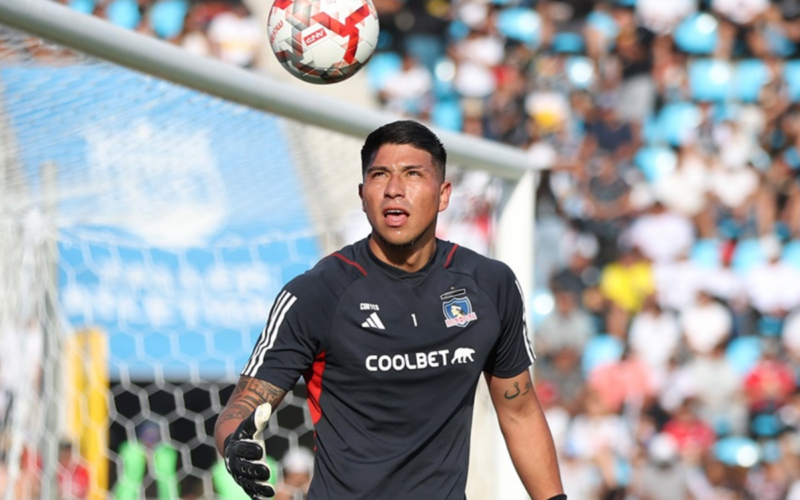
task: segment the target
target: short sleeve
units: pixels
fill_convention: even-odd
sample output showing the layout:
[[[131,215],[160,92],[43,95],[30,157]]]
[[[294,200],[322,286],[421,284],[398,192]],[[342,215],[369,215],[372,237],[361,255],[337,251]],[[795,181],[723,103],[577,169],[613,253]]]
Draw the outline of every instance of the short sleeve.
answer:
[[[331,301],[322,301],[317,291],[301,282],[292,281],[279,294],[273,304],[266,324],[254,346],[252,353],[241,374],[267,381],[285,390],[291,390],[302,375],[311,366],[322,349],[323,340],[322,336],[328,329],[330,324],[328,311],[332,308]]]
[[[528,331],[524,299],[521,286],[510,269],[506,268],[505,275],[499,285],[497,305],[500,322],[500,335],[485,370],[495,376],[506,378],[516,376],[531,365],[535,358]]]

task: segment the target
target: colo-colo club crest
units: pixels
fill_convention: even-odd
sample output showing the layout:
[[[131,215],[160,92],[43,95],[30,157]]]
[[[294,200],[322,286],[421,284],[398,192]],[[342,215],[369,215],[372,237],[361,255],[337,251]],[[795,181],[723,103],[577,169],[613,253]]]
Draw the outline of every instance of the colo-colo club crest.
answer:
[[[473,311],[471,303],[468,297],[466,297],[466,290],[463,289],[441,295],[443,302],[443,309],[446,326],[449,328],[454,326],[465,327],[468,323],[477,319],[477,314]]]

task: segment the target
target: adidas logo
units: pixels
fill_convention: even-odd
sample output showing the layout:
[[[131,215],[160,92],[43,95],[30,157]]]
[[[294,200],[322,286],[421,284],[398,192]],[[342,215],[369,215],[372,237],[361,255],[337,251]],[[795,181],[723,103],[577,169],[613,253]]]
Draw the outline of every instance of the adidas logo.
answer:
[[[373,328],[379,330],[385,330],[385,327],[376,312],[373,312],[361,325],[362,327],[367,328]]]

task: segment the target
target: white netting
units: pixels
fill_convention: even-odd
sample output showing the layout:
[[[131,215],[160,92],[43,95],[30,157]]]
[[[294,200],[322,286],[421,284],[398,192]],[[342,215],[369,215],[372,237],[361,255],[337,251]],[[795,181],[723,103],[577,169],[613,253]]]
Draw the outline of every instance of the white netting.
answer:
[[[249,109],[81,55],[0,25],[0,414],[0,489],[8,499],[85,497],[91,499],[188,496],[241,498],[219,472],[220,463],[213,445],[213,425],[264,322],[269,305],[284,282],[313,265],[324,253],[367,234],[357,197],[360,140]],[[499,183],[483,174],[453,171],[464,187],[442,225],[454,239],[472,238],[471,246],[489,252]],[[313,447],[313,431],[301,382],[271,421],[268,449],[274,459],[291,461],[290,468],[302,468],[308,461],[302,451]]]

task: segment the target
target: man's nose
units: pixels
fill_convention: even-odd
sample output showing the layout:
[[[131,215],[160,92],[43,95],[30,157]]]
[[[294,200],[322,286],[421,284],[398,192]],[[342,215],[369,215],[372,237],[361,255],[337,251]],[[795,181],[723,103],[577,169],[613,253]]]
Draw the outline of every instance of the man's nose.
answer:
[[[393,198],[404,195],[405,189],[404,184],[402,180],[399,176],[395,175],[391,176],[386,185],[385,192],[385,197]]]

